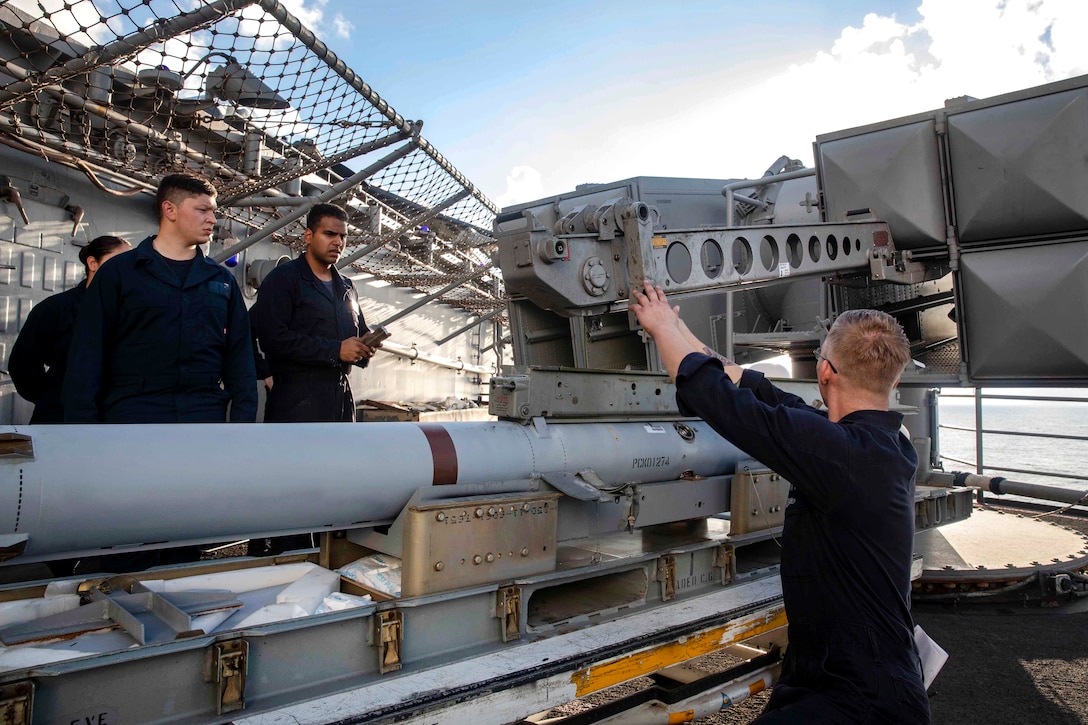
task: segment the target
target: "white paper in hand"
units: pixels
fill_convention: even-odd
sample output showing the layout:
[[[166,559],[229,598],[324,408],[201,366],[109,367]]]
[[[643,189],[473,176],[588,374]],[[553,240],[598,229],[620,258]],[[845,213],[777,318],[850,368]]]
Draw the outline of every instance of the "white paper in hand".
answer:
[[[947,652],[928,636],[919,625],[915,625],[914,632],[915,641],[920,655],[925,690],[928,690],[949,657]]]

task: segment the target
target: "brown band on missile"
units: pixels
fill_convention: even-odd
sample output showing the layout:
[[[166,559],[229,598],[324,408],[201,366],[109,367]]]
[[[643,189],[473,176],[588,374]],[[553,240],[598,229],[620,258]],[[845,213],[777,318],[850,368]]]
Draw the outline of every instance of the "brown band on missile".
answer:
[[[417,424],[424,434],[430,447],[434,468],[432,485],[450,485],[457,483],[458,465],[456,451],[452,438],[444,426],[437,424]]]

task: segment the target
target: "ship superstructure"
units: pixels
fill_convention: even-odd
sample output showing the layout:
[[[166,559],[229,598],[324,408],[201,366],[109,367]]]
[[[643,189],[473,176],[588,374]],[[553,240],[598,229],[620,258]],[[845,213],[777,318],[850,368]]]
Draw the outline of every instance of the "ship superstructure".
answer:
[[[207,253],[230,268],[251,300],[268,270],[298,250],[306,209],[317,201],[333,200],[350,211],[348,246],[337,267],[357,279],[371,305],[366,314],[372,324],[389,323],[393,337],[371,373],[355,382],[362,398],[388,402],[477,401],[500,362],[506,301],[500,274],[492,265],[494,204],[421,135],[422,122],[406,120],[278,2],[210,2],[178,15],[176,3],[164,1],[100,11],[91,1],[52,5],[14,1],[0,5],[0,132],[5,163],[0,186],[4,310],[0,342],[7,351],[33,303],[78,283],[83,273],[76,256],[81,245],[100,234],[119,234],[137,242],[156,228],[150,194],[163,174],[184,171],[206,177],[219,189],[220,223]],[[0,420],[24,423],[29,411],[6,382],[0,397]]]

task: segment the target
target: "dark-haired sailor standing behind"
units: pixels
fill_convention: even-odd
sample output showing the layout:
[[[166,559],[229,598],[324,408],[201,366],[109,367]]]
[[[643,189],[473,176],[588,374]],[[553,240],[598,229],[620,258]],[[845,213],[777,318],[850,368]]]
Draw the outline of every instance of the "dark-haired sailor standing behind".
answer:
[[[79,258],[84,267],[86,277],[76,287],[47,298],[32,308],[12,348],[8,369],[17,391],[26,400],[35,404],[30,424],[64,423],[62,388],[74,324],[88,286],[101,265],[114,256],[131,250],[130,242],[120,237],[106,235],[95,238],[80,250]]]
[[[368,331],[352,281],[340,273],[335,266],[347,241],[347,213],[333,204],[315,204],[308,214],[304,234],[305,252],[293,261],[276,267],[262,283],[251,316],[260,348],[267,355],[272,381],[265,413],[265,422],[350,422],[355,420],[355,404],[349,381],[352,366],[365,368],[376,349],[363,343],[360,336]]]

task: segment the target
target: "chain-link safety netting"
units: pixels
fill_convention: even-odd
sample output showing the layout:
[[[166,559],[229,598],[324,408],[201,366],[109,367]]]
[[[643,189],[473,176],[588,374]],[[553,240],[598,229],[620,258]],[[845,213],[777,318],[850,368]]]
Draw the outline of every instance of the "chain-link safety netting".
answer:
[[[0,142],[79,168],[102,190],[122,194],[154,189],[162,175],[183,171],[207,177],[217,187],[223,220],[212,253],[220,262],[265,238],[296,246],[301,240],[305,206],[317,199],[337,203],[349,210],[349,245],[340,263],[390,283],[436,295],[436,299],[483,316],[502,316],[506,297],[498,271],[491,267],[493,204],[420,135],[421,123],[405,120],[276,0],[5,0],[0,3]]]

